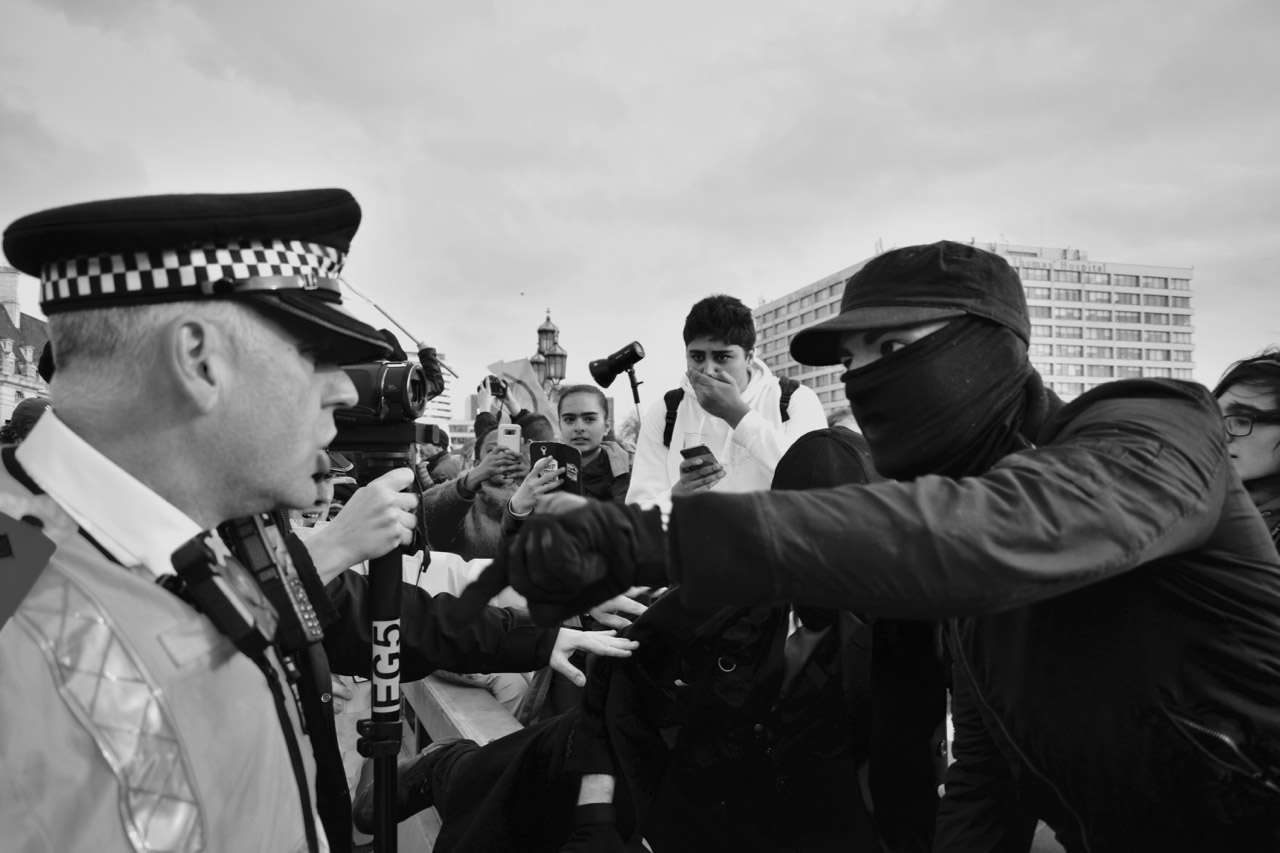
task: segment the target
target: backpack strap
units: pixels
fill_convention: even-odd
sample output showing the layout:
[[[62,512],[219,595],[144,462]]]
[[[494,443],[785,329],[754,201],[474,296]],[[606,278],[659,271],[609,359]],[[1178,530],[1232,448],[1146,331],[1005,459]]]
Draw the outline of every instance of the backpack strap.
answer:
[[[790,398],[794,392],[800,385],[799,381],[790,377],[779,377],[779,385],[781,393],[779,404],[781,420],[784,423],[789,420],[789,414],[788,410]]]
[[[666,410],[663,443],[665,447],[670,447],[677,415],[678,408],[683,399],[684,389],[678,388],[668,391],[664,396]]]

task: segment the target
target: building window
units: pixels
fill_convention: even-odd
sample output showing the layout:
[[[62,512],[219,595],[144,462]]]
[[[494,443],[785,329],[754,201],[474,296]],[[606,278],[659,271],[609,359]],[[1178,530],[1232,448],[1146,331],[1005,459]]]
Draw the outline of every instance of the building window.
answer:
[[[1076,363],[1063,363],[1058,365],[1055,375],[1072,376],[1084,376],[1084,365]]]
[[[1046,300],[1051,298],[1051,289],[1047,287],[1028,286],[1023,288],[1027,299],[1039,299]]]
[[[1170,288],[1174,290],[1190,290],[1190,279],[1170,278]]]
[[[1114,377],[1114,367],[1111,365],[1088,365],[1087,370],[1087,375],[1091,377],[1110,378]]]
[[[1143,295],[1142,304],[1146,306],[1159,307],[1169,307],[1169,297],[1165,295],[1149,294]]]
[[[1142,323],[1141,312],[1117,311],[1114,315],[1115,322],[1120,323]]]
[[[807,325],[813,322],[815,316],[813,311],[805,311],[801,316],[801,324]]]
[[[1026,268],[1017,270],[1022,281],[1046,281],[1050,280],[1049,270],[1037,268]]]
[[[1140,294],[1134,293],[1119,293],[1115,295],[1115,303],[1119,304],[1134,305],[1140,304]]]
[[[1183,326],[1191,326],[1191,315],[1175,314],[1171,316],[1172,325]]]
[[[1082,338],[1083,332],[1082,327],[1074,326],[1056,326],[1054,329],[1054,336],[1058,338],[1078,339]]]
[[[1086,309],[1084,313],[1084,318],[1086,321],[1107,322],[1111,322],[1112,318],[1112,312],[1108,310],[1090,309]]]
[[[1113,274],[1112,279],[1113,286],[1120,287],[1138,287],[1138,277],[1134,275]]]
[[[1091,340],[1113,340],[1113,331],[1110,329],[1087,327],[1085,331],[1085,338]]]
[[[1052,336],[1053,327],[1049,325],[1032,324],[1031,327],[1031,335],[1038,337],[1048,337]]]
[[[1085,272],[1081,274],[1081,281],[1085,283],[1106,285],[1109,284],[1109,277],[1107,273],[1089,272]]]
[[[1056,345],[1054,349],[1054,354],[1059,357],[1074,358],[1083,358],[1083,347],[1078,345]]]
[[[1145,376],[1152,378],[1171,378],[1172,369],[1166,368],[1157,368],[1147,368],[1144,372]]]
[[[1166,349],[1148,349],[1146,352],[1146,360],[1151,361],[1170,361],[1170,351]]]
[[[1084,384],[1080,382],[1052,382],[1053,390],[1059,394],[1068,395],[1078,395],[1083,393],[1084,389]]]
[[[1116,347],[1116,357],[1121,360],[1142,360],[1143,352],[1141,348],[1121,347]]]
[[[1149,325],[1170,325],[1169,319],[1170,315],[1166,313],[1146,313],[1144,316],[1144,322]]]
[[[1188,362],[1192,361],[1192,352],[1187,350],[1173,350],[1171,353],[1171,361]]]
[[[1091,346],[1086,348],[1085,353],[1085,357],[1091,359],[1110,359],[1114,357],[1114,351],[1112,347],[1101,347]]]
[[[1180,369],[1176,368],[1172,370],[1172,378],[1177,379],[1184,379],[1188,380],[1192,379],[1192,370],[1188,369]]]
[[[814,313],[816,317],[820,318],[826,316],[832,308],[826,304],[821,305],[817,306]]]
[[[1142,338],[1141,330],[1135,329],[1117,329],[1115,339],[1121,341],[1140,341]]]
[[[842,296],[846,281],[841,281],[831,285],[828,289],[828,293],[829,297],[838,297]]]
[[[1074,282],[1078,283],[1081,280],[1079,271],[1065,270],[1054,270],[1052,276],[1052,280],[1063,282]]]
[[[1078,320],[1082,318],[1083,314],[1082,309],[1077,308],[1059,307],[1053,308],[1053,319],[1060,319]]]
[[[1143,374],[1141,367],[1133,366],[1116,366],[1116,378],[1120,379],[1131,378],[1141,378]]]
[[[1143,331],[1143,342],[1166,343],[1170,342],[1170,333],[1162,331]]]
[[[796,328],[799,324],[799,317],[792,317],[787,320],[787,328],[789,329]]]
[[[1029,355],[1034,356],[1053,356],[1053,345],[1044,343],[1033,343],[1029,345]]]
[[[804,308],[814,303],[814,294],[806,294],[801,297],[799,303],[799,307]]]
[[[1171,343],[1179,343],[1188,344],[1192,343],[1192,336],[1190,333],[1182,332],[1173,332],[1171,335]]]
[[[1078,289],[1071,289],[1053,288],[1053,297],[1055,301],[1068,301],[1077,302],[1081,301],[1081,291]]]
[[[1190,308],[1191,301],[1190,297],[1181,297],[1175,296],[1171,298],[1171,307],[1180,308]]]
[[[1168,289],[1167,279],[1163,277],[1142,276],[1141,279],[1141,285],[1143,288],[1164,289]]]
[[[1028,314],[1031,319],[1048,319],[1051,315],[1051,308],[1048,306],[1028,306]]]
[[[1109,291],[1103,291],[1085,290],[1085,302],[1096,303],[1110,303],[1112,295]]]
[[[1043,376],[1047,376],[1052,375],[1054,366],[1052,362],[1048,362],[1032,361],[1031,364],[1036,371]]]

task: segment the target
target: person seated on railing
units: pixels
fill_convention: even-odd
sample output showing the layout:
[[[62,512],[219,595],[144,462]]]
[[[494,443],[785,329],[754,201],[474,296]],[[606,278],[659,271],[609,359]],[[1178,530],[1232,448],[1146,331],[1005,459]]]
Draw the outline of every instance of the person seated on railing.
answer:
[[[467,740],[439,741],[401,764],[399,819],[434,804],[443,823],[436,845],[456,853],[516,849],[524,851],[616,851],[644,840],[652,851],[853,850],[929,850],[938,800],[935,734],[945,713],[945,688],[933,625],[883,620],[871,625],[854,615],[820,608],[734,607],[694,612],[672,593],[659,599],[626,633],[641,644],[630,661],[596,661],[580,708],[480,747]],[[778,464],[774,484],[778,490],[865,482],[873,473],[862,437],[839,428],[815,431],[797,440]],[[373,798],[363,792],[355,797],[355,825],[368,826]],[[864,803],[874,804],[875,823]]]

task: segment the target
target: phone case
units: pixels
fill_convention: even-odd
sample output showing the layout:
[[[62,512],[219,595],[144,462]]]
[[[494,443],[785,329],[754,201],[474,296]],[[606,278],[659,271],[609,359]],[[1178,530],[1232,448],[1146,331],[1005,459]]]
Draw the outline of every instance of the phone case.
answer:
[[[536,441],[530,443],[530,462],[533,463],[546,456],[554,457],[556,466],[565,469],[558,486],[552,491],[564,491],[574,494],[582,495],[581,472],[581,452],[576,448],[560,442]]]

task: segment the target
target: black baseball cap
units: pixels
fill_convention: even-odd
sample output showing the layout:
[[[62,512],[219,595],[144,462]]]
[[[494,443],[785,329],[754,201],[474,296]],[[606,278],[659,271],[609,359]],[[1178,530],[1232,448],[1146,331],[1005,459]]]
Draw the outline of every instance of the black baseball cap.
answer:
[[[778,462],[771,485],[772,490],[797,490],[838,487],[845,484],[879,482],[886,479],[875,470],[867,442],[862,435],[845,427],[830,427],[805,433],[793,443]]]
[[[325,358],[340,364],[381,358],[390,351],[379,332],[343,310],[338,278],[361,218],[361,209],[350,193],[339,188],[264,193],[156,195],[89,202],[42,211],[17,220],[4,231],[3,253],[16,268],[41,280],[41,307],[47,316],[66,311],[198,299],[233,299],[243,301],[323,347]]]
[[[839,364],[838,344],[843,333],[850,331],[906,327],[970,314],[1006,326],[1029,343],[1030,327],[1024,293],[1019,275],[1002,257],[966,244],[944,241],[895,249],[869,260],[846,284],[838,316],[795,334],[790,345],[791,356],[804,365]]]

